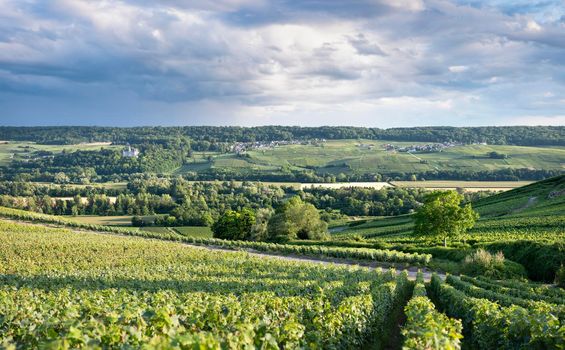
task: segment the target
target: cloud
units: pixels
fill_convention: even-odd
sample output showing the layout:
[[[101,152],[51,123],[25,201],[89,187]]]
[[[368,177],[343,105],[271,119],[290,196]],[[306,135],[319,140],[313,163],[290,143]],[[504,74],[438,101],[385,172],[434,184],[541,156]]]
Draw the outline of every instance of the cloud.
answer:
[[[160,1],[106,0],[94,2],[82,0],[27,1],[0,0],[0,120],[1,124],[34,123],[93,123],[112,124],[118,111],[124,124],[235,123],[254,125],[263,123],[346,124],[385,126],[448,124],[515,123],[520,115],[560,116],[565,95],[565,28],[560,18],[564,15],[555,1],[529,1],[367,0],[354,1],[282,0]]]

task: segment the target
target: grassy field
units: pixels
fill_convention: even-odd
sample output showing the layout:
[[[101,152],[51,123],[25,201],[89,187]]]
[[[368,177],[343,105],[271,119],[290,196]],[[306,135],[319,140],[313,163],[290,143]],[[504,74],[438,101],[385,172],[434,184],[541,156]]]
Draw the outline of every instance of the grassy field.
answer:
[[[129,215],[121,216],[108,216],[86,215],[80,215],[78,216],[63,216],[65,217],[82,223],[91,224],[101,225],[116,226],[131,226],[131,220],[133,216]],[[155,215],[148,216],[144,216],[144,220],[148,222],[154,219]]]
[[[539,216],[560,215],[565,215],[565,176],[560,176],[515,189],[499,195],[485,198],[474,204],[474,208],[480,213],[482,217],[517,216],[530,216],[535,215]],[[565,222],[562,228],[565,236]]]
[[[224,154],[210,153],[205,157],[199,157],[195,162],[178,169],[176,173],[204,171],[213,169],[236,170],[240,172],[270,172],[274,171],[314,169],[321,174],[357,173],[372,172],[383,173],[396,172],[415,173],[436,170],[468,169],[474,171],[512,168],[549,169],[565,169],[565,149],[550,147],[535,147],[484,145],[465,145],[446,148],[441,152],[412,154],[386,151],[381,145],[388,143],[400,146],[423,144],[418,142],[397,142],[382,140],[331,140],[322,145],[289,145],[266,150],[253,150],[241,157],[234,154]],[[488,151],[507,154],[509,159],[492,159],[487,156]]]
[[[140,230],[156,233],[166,233],[175,232],[183,236],[189,237],[204,238],[212,238],[213,236],[212,232],[210,227],[194,226],[189,226],[167,227],[159,227],[149,226],[147,227],[141,227]]]
[[[180,234],[184,236],[192,237],[205,238],[211,238],[213,235],[210,227],[194,226],[182,226],[180,227],[174,227],[173,230]]]
[[[184,236],[204,238],[212,238],[212,232],[210,227],[192,226],[181,226],[169,228],[165,227],[145,226],[147,227],[141,227],[140,230],[156,233],[166,233],[175,232]],[[132,216],[106,216],[84,215],[78,216],[63,216],[65,217],[82,223],[111,226],[131,226],[131,222]],[[154,219],[155,215],[148,216],[144,216],[144,220],[151,221]]]
[[[114,146],[109,143],[93,143],[69,145],[47,145],[37,144],[33,142],[15,142],[10,141],[7,143],[0,143],[0,166],[7,166],[13,160],[23,160],[37,157],[37,152],[43,151],[55,153],[59,153],[64,150],[68,152],[79,150],[99,150],[102,148],[109,148],[124,147],[122,146]]]
[[[83,223],[90,224],[117,226],[126,226],[131,225],[131,220],[132,216],[108,216],[86,215],[81,215],[77,216],[64,216],[70,219]]]

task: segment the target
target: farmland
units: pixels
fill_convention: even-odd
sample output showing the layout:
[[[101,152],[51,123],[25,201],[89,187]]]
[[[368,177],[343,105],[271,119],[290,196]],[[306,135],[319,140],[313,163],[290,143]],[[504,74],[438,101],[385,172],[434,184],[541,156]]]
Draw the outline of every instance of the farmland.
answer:
[[[48,154],[57,154],[63,152],[72,152],[78,150],[99,150],[102,148],[116,148],[108,142],[98,142],[68,145],[51,145],[39,144],[34,142],[8,141],[10,142],[0,143],[0,165],[9,165],[12,160],[25,160],[45,156]]]
[[[242,253],[208,254],[204,251],[170,243],[151,242],[132,238],[111,238],[91,234],[79,235],[47,228],[0,223],[0,256],[5,263],[0,266],[2,283],[0,290],[4,302],[0,307],[4,316],[0,326],[3,342],[38,346],[59,344],[115,347],[119,344],[138,346],[145,343],[167,347],[176,344],[215,347],[222,345],[237,348],[267,341],[273,345],[295,348],[308,344],[333,344],[340,347],[357,347],[367,342],[375,343],[384,342],[389,312],[400,305],[409,285],[402,277],[396,280],[390,275],[362,269],[349,269],[257,259]],[[56,256],[63,250],[71,261],[62,261]],[[27,267],[28,258],[38,261],[36,269]],[[59,317],[50,320],[47,310],[56,311]],[[21,327],[21,320],[32,323],[33,327]],[[320,323],[319,318],[337,321]]]
[[[210,153],[205,157],[195,158],[194,164],[188,164],[174,172],[180,174],[192,171],[205,172],[213,169],[225,171],[260,172],[280,171],[286,169],[290,171],[296,170],[313,169],[319,174],[360,173],[421,173],[436,170],[440,171],[453,169],[479,171],[526,168],[533,169],[547,169],[564,170],[565,150],[551,147],[533,147],[490,145],[462,145],[446,148],[441,152],[412,154],[385,150],[381,145],[390,143],[400,146],[424,144],[420,142],[397,142],[385,140],[331,140],[319,145],[286,145],[270,149],[254,150],[247,152],[243,158],[233,154]],[[486,156],[490,151],[509,155],[509,159],[493,159]],[[372,145],[370,148],[359,145]]]

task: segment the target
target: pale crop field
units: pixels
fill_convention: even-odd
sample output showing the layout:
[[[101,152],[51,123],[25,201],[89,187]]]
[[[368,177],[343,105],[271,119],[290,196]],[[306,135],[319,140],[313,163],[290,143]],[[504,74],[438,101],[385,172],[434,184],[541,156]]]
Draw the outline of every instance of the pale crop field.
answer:
[[[112,145],[108,142],[102,142],[67,145],[44,145],[31,142],[8,141],[6,142],[0,143],[0,165],[6,166],[9,165],[12,160],[21,160],[30,157],[34,158],[34,152],[41,151],[46,151],[56,153],[60,153],[64,150],[68,152],[73,152],[77,150],[99,150],[102,148],[120,148],[124,146]]]

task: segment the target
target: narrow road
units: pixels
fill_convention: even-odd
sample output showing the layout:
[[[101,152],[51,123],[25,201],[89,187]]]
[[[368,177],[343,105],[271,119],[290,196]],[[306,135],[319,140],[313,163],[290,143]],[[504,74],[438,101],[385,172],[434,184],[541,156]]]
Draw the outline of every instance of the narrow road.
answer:
[[[420,269],[422,271],[425,281],[429,281],[434,272],[424,267],[410,266],[402,266],[374,261],[352,261],[345,259],[337,259],[326,257],[316,257],[296,255],[281,255],[274,252],[262,252],[251,249],[240,249],[236,250],[222,247],[215,246],[188,244],[190,243],[181,243],[192,248],[203,249],[214,251],[233,252],[245,252],[251,256],[255,257],[275,259],[300,262],[313,263],[328,265],[330,264],[340,266],[354,266],[365,267],[371,269],[381,269],[385,270],[392,267],[395,268],[397,274],[407,271],[409,280],[415,280],[418,272]],[[446,278],[444,273],[436,272],[443,281]]]

